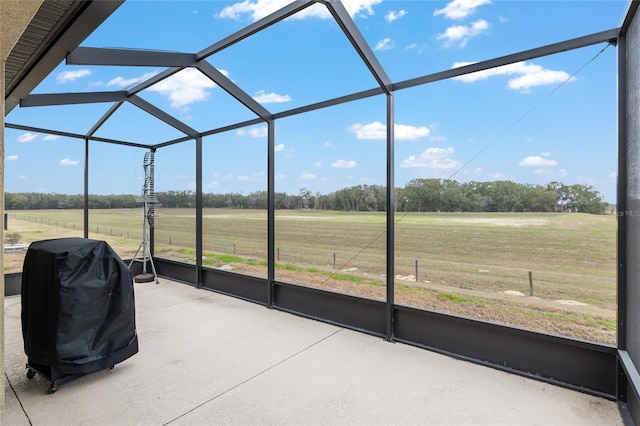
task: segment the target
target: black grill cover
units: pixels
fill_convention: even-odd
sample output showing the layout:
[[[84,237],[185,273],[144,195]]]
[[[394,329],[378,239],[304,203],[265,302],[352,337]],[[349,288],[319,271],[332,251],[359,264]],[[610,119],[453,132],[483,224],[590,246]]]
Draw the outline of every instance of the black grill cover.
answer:
[[[24,261],[22,280],[22,328],[25,352],[31,362],[45,366],[54,367],[56,371],[65,374],[85,374],[111,367],[139,352],[135,323],[135,310],[133,280],[130,270],[106,242],[81,238],[64,238],[33,242],[29,247]]]

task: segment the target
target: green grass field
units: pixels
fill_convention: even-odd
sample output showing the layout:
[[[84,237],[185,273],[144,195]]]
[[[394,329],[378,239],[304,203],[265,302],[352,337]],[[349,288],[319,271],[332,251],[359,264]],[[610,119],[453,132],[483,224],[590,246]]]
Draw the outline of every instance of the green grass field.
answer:
[[[395,299],[398,303],[606,343],[615,343],[616,293],[616,216],[558,213],[398,213],[395,219]],[[276,212],[276,279],[383,300],[385,296],[386,246],[385,213],[288,210]],[[265,211],[219,209],[206,209],[203,213],[204,265],[233,269],[239,272],[266,277],[267,219]],[[161,209],[155,232],[156,256],[195,263],[195,209]],[[22,242],[82,234],[82,211],[10,211],[8,232],[19,232]],[[132,257],[141,242],[142,216],[137,210],[91,210],[89,219],[90,237],[107,240],[123,258]],[[5,272],[21,269],[20,255],[5,254]],[[530,297],[529,271],[532,275],[534,297]]]

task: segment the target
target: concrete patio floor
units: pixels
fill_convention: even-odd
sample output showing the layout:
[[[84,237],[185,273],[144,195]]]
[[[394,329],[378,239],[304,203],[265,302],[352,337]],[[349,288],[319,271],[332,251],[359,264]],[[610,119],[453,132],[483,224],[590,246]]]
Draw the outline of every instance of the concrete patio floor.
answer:
[[[84,376],[63,385],[52,395],[47,394],[48,382],[38,376],[27,380],[20,322],[20,296],[5,298],[5,371],[6,406],[2,414],[1,425],[223,425],[410,425],[622,425],[626,423],[617,403],[448,357],[410,346],[386,342],[382,339],[335,326],[303,318],[216,293],[161,279],[159,283],[136,284],[136,319],[140,345],[139,353],[113,368]]]

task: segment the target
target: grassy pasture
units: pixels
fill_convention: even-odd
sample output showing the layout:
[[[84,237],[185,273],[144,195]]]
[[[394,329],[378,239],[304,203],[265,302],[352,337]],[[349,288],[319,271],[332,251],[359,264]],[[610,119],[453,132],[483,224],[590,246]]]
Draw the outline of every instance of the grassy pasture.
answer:
[[[446,312],[605,343],[615,343],[616,279],[616,216],[557,213],[397,213],[395,229],[395,298],[398,303]],[[384,212],[276,211],[276,279],[383,300],[385,296],[386,228]],[[215,209],[206,209],[203,213],[204,265],[232,268],[240,272],[266,277],[267,229],[267,211]],[[195,262],[195,209],[160,209],[155,236],[157,255],[187,262]],[[10,211],[9,232],[18,232],[23,242],[82,234],[82,211]],[[90,237],[107,240],[124,258],[133,256],[141,241],[142,210],[90,210]],[[5,254],[6,271],[21,268],[20,255]],[[529,297],[529,270],[533,276],[534,297]],[[524,293],[525,297],[509,295],[505,291]]]

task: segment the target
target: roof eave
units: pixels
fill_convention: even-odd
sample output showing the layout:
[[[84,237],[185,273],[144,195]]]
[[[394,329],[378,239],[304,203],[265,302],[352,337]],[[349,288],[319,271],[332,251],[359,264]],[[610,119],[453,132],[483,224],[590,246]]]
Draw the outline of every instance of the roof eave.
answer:
[[[68,54],[76,48],[122,4],[125,0],[74,1],[69,5],[67,11],[56,20],[52,21],[47,8],[53,3],[49,0],[40,7],[31,23],[49,19],[50,25],[47,29],[47,34],[37,48],[29,52],[25,47],[26,43],[21,43],[20,40],[28,40],[34,37],[42,37],[42,29],[29,25],[9,55],[8,60],[15,55],[29,58],[23,61],[23,65],[7,83],[5,89],[5,116],[49,74],[63,61]],[[61,7],[66,2],[59,2]]]

